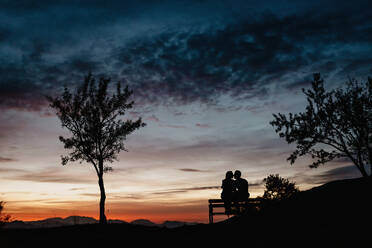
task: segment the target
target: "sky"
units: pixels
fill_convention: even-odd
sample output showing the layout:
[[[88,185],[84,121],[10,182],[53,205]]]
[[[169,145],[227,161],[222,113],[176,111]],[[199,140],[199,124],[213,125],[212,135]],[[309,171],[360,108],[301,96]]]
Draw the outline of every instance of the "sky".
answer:
[[[118,160],[112,164],[114,171],[105,175],[107,218],[130,221],[141,217],[156,222],[174,220],[208,222],[207,199],[220,197],[222,180],[227,170],[240,170],[250,185],[250,192],[253,197],[262,195],[264,190],[263,179],[271,174],[278,174],[293,181],[303,190],[334,180],[361,176],[349,161],[335,161],[315,169],[309,169],[310,158],[301,158],[292,166],[286,159],[295,148],[279,138],[270,124],[274,113],[296,113],[305,110],[306,101],[301,88],[310,88],[313,73],[322,73],[326,88],[343,87],[350,77],[364,82],[372,73],[372,5],[370,1],[302,1],[286,0],[264,1],[173,0],[153,1],[61,1],[0,0],[0,200],[7,202],[5,209],[14,219],[31,220],[60,216],[80,215],[98,217],[99,188],[94,168],[86,163],[62,166],[60,156],[67,153],[57,138],[61,135],[68,136],[44,96],[59,94],[65,86],[74,90],[90,71],[97,77],[104,75],[129,86],[133,91],[134,108],[128,112],[126,118],[142,118],[147,125],[129,136],[126,142],[127,152],[121,152]]]

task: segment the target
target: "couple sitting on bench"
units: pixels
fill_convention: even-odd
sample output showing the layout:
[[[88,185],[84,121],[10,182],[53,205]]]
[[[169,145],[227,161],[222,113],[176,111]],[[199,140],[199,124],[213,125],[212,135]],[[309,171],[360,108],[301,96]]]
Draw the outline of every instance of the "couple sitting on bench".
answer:
[[[225,214],[229,215],[233,214],[232,207],[233,203],[236,203],[236,210],[239,214],[239,209],[238,204],[240,202],[245,201],[249,198],[248,185],[248,181],[243,178],[241,178],[241,173],[238,169],[234,173],[234,174],[230,171],[226,172],[226,177],[222,182],[222,189],[221,198],[224,202],[225,210]]]

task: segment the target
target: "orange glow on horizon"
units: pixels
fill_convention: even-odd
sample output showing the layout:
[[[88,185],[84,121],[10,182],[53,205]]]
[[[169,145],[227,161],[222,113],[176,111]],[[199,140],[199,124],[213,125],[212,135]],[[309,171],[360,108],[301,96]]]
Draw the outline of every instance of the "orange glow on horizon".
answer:
[[[114,220],[120,220],[124,221],[129,222],[139,219],[146,219],[158,224],[167,221],[178,221],[191,222],[208,223],[208,212],[206,211],[204,212],[188,214],[187,213],[181,214],[153,214],[149,213],[148,215],[139,215],[131,214],[133,215],[123,214],[106,214],[106,218]],[[64,210],[60,213],[56,212],[57,213],[14,213],[8,212],[11,216],[11,221],[19,220],[20,221],[34,221],[46,219],[51,218],[58,218],[56,217],[65,218],[75,215],[96,218],[94,219],[99,220],[99,214],[93,214],[90,212],[80,212],[77,214],[66,214]]]
[[[187,202],[174,204],[166,203],[149,203],[143,202],[139,203],[121,202],[107,204],[105,212],[107,219],[116,219],[128,222],[139,219],[146,219],[156,223],[162,223],[165,221],[178,221],[191,222],[208,223],[208,202],[203,200],[202,201],[192,202],[193,203]],[[99,219],[99,212],[98,203],[89,201],[87,202],[81,202],[70,205],[47,205],[40,203],[33,205],[27,203],[21,206],[19,206],[17,202],[8,202],[6,205],[6,209],[5,213],[10,215],[12,220],[32,221],[58,217],[65,218],[71,216],[84,216]]]

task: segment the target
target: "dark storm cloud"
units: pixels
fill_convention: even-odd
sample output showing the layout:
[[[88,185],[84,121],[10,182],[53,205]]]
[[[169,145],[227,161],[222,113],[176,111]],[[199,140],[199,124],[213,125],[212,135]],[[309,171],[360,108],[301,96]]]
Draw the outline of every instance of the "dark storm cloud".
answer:
[[[170,101],[181,104],[197,101],[208,103],[214,103],[218,96],[229,95],[236,99],[240,99],[256,97],[265,97],[269,92],[270,85],[281,82],[287,89],[305,86],[305,78],[301,79],[290,77],[291,73],[305,71],[304,77],[314,72],[322,72],[328,74],[336,72],[343,76],[357,72],[371,73],[372,56],[358,51],[361,47],[365,51],[372,50],[372,30],[371,11],[367,10],[352,17],[349,12],[326,14],[309,13],[302,16],[292,16],[280,17],[270,14],[254,19],[239,20],[226,25],[209,27],[202,30],[192,29],[180,31],[168,31],[148,39],[134,40],[126,46],[119,50],[117,57],[120,61],[118,69],[122,68],[122,75],[132,82],[137,82],[137,86],[145,90],[142,96],[150,102],[159,102],[166,103]]]
[[[177,105],[196,102],[216,104],[220,96],[229,95],[237,101],[256,97],[263,98],[272,93],[273,86],[290,90],[306,86],[308,75],[314,72],[322,72],[342,77],[355,73],[363,75],[371,72],[372,57],[371,53],[372,31],[371,9],[368,1],[360,1],[356,4],[340,1],[324,4],[318,0],[312,5],[304,1],[282,1],[283,5],[273,4],[260,4],[255,1],[235,1],[228,3],[221,1],[146,1],[139,4],[135,1],[110,1],[110,5],[99,1],[44,1],[3,1],[0,11],[0,108],[38,111],[47,104],[42,94],[51,94],[65,85],[76,85],[88,71],[92,71],[97,74],[106,73],[114,79],[125,79],[136,89],[135,94],[141,104],[146,105],[170,104]],[[327,12],[329,6],[333,6],[332,11]]]

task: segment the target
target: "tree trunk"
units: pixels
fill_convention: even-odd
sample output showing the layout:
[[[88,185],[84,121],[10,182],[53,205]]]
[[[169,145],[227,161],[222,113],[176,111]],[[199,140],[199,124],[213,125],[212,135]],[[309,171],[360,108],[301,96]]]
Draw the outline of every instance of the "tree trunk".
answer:
[[[365,169],[363,168],[362,172],[362,176],[366,178],[369,176]]]
[[[361,164],[355,163],[357,162],[353,161],[355,166],[358,168],[363,177],[368,177],[368,175],[366,171],[363,163]]]
[[[104,185],[103,178],[103,174],[99,176],[99,184],[101,196],[100,199],[100,216],[99,223],[102,224],[107,224],[107,220],[105,214],[105,203],[106,197]]]
[[[360,155],[360,153],[358,153],[358,157],[356,158],[353,157],[345,147],[345,152],[347,155],[358,169],[362,175],[364,177],[368,177],[368,175],[366,171]]]
[[[370,148],[368,146],[369,161],[370,168],[370,172],[369,177],[372,178],[372,152]]]

